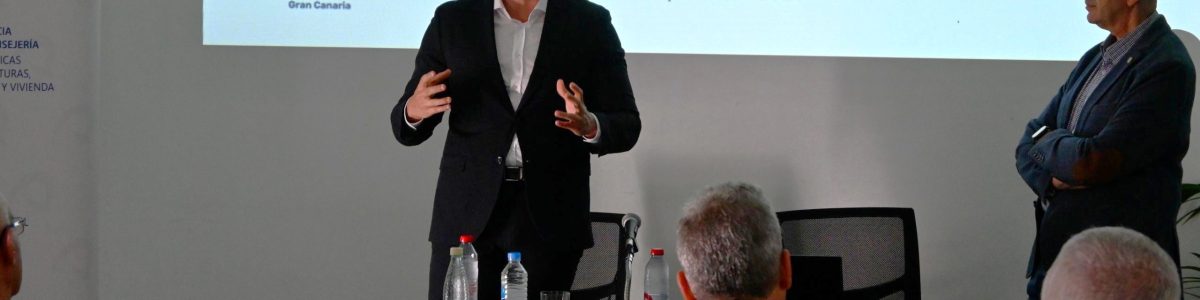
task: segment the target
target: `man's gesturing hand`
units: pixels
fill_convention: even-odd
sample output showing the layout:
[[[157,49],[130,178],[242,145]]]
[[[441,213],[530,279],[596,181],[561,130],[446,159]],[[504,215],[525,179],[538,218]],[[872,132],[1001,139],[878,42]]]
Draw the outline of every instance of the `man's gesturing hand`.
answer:
[[[451,97],[433,98],[437,94],[444,92],[447,88],[444,82],[451,74],[451,70],[447,69],[441,72],[431,71],[421,76],[415,91],[406,104],[405,111],[405,116],[410,123],[415,123],[436,114],[450,110]]]
[[[569,90],[562,79],[557,80],[557,92],[564,99],[566,111],[555,111],[553,115],[557,118],[555,122],[556,126],[570,131],[575,135],[586,138],[595,138],[597,130],[597,126],[596,122],[587,110],[583,100],[583,91],[576,83],[569,83]]]

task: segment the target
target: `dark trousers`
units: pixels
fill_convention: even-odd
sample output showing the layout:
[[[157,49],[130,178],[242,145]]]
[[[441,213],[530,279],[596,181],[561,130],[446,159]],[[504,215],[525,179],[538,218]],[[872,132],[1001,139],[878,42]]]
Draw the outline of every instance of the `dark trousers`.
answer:
[[[1038,245],[1036,241],[1037,237],[1035,235],[1035,244],[1033,248],[1028,266],[1029,270],[1028,276],[1029,276],[1026,288],[1028,299],[1033,300],[1039,300],[1043,282],[1048,270],[1043,270],[1037,261],[1044,258],[1038,257]],[[1035,209],[1035,230],[1040,234],[1041,223],[1045,214],[1045,210],[1042,205],[1040,199],[1032,202]]]
[[[569,291],[574,278],[577,265],[582,255],[582,249],[565,249],[543,240],[536,230],[530,217],[523,182],[506,182],[502,185],[498,200],[485,229],[473,244],[479,256],[479,300],[500,300],[501,283],[500,274],[507,265],[507,251],[520,251],[522,255],[521,263],[528,273],[529,299],[539,299],[540,291]],[[442,245],[432,244],[428,300],[442,300],[442,289],[449,263],[449,248],[457,245]]]

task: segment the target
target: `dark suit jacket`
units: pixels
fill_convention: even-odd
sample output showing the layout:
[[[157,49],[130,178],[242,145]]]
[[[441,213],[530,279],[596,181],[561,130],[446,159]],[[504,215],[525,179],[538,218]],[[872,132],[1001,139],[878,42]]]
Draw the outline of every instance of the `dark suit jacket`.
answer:
[[[418,145],[430,137],[434,128],[443,120],[443,113],[426,119],[414,130],[407,126],[403,112],[406,101],[413,93],[421,75],[431,70],[452,70],[445,95],[453,98],[448,120],[449,128],[441,161],[429,240],[435,243],[456,243],[458,235],[466,233],[478,235],[483,230],[496,202],[503,177],[503,161],[514,135],[519,135],[524,162],[528,208],[534,223],[546,243],[574,248],[591,247],[589,183],[591,153],[602,155],[627,151],[633,147],[639,136],[641,125],[627,71],[624,53],[607,9],[584,0],[553,0],[548,2],[542,36],[531,78],[518,107],[514,110],[502,79],[495,45],[492,0],[455,0],[439,6],[426,32],[416,58],[415,67],[403,97],[392,111],[391,120],[395,136],[403,145]],[[553,111],[564,110],[564,102],[556,91],[556,80],[560,78],[568,82],[575,82],[583,89],[585,105],[598,118],[601,137],[599,144],[589,144],[567,130],[555,127]]]
[[[1016,166],[1021,176],[1039,197],[1052,199],[1044,211],[1038,206],[1039,225],[1028,273],[1047,270],[1057,256],[1062,245],[1073,235],[1089,228],[1101,226],[1123,226],[1139,231],[1156,241],[1179,263],[1179,249],[1174,221],[1180,208],[1181,162],[1189,147],[1190,115],[1195,93],[1195,69],[1184,46],[1172,31],[1164,18],[1159,18],[1125,56],[1120,59],[1083,106],[1075,134],[1066,130],[1072,104],[1091,72],[1100,64],[1103,55],[1099,45],[1085,54],[1042,114],[1029,122],[1016,150]],[[1087,186],[1081,190],[1055,190],[1050,181],[1055,177],[1069,184]],[[1052,130],[1035,142],[1030,136],[1044,124]]]

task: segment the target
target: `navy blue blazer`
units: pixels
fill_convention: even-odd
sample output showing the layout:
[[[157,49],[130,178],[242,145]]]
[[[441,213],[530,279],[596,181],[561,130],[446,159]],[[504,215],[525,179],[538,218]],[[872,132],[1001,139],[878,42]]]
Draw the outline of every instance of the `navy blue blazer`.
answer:
[[[640,135],[641,123],[628,76],[625,55],[607,9],[585,0],[555,0],[548,3],[541,43],[525,94],[514,110],[501,75],[495,44],[492,0],[454,0],[439,6],[424,36],[405,92],[390,114],[395,138],[405,146],[418,145],[428,139],[445,116],[438,114],[422,121],[415,130],[407,126],[403,112],[406,101],[414,92],[420,76],[432,70],[452,69],[444,95],[453,99],[448,117],[448,130],[438,176],[429,240],[439,245],[456,244],[459,234],[481,234],[498,198],[504,170],[503,161],[514,135],[519,135],[525,170],[525,189],[532,221],[547,245],[575,248],[591,248],[589,180],[590,176],[590,154],[602,155],[627,151],[633,147]],[[577,83],[583,89],[586,107],[597,117],[601,134],[599,144],[589,144],[567,130],[556,127],[553,111],[566,109],[556,90],[556,79]]]
[[[1195,94],[1195,69],[1187,51],[1164,18],[1159,18],[1124,57],[1120,59],[1083,106],[1075,133],[1066,130],[1073,101],[1092,72],[1100,64],[1102,53],[1099,44],[1084,55],[1041,115],[1029,122],[1016,150],[1016,166],[1022,178],[1038,197],[1051,199],[1045,211],[1037,203],[1038,229],[1027,275],[1048,269],[1064,243],[1073,235],[1089,228],[1101,226],[1122,226],[1136,230],[1152,238],[1179,263],[1179,250],[1175,222],[1181,202],[1182,159],[1189,148],[1190,116]],[[1081,190],[1056,190],[1051,183],[1053,177],[1071,185],[1089,187]],[[1030,137],[1044,124],[1051,130],[1036,141]]]

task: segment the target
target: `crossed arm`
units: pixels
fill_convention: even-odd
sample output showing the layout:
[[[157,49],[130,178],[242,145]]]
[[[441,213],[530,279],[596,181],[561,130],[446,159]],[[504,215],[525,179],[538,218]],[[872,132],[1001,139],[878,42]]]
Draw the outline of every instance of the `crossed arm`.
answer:
[[[1061,101],[1071,101],[1062,97],[1062,89],[1040,116],[1030,121],[1016,151],[1017,167],[1023,179],[1040,196],[1044,196],[1053,189],[1079,189],[1106,184],[1123,175],[1141,170],[1169,151],[1180,135],[1186,133],[1191,102],[1184,100],[1189,99],[1187,82],[1194,80],[1194,75],[1181,65],[1173,65],[1159,70],[1134,81],[1131,89],[1110,91],[1126,93],[1124,99],[1115,103],[1113,115],[1096,135],[1089,137],[1077,136],[1063,128],[1052,128],[1059,123],[1057,118]],[[1051,130],[1035,141],[1031,135],[1043,125],[1051,126]]]

